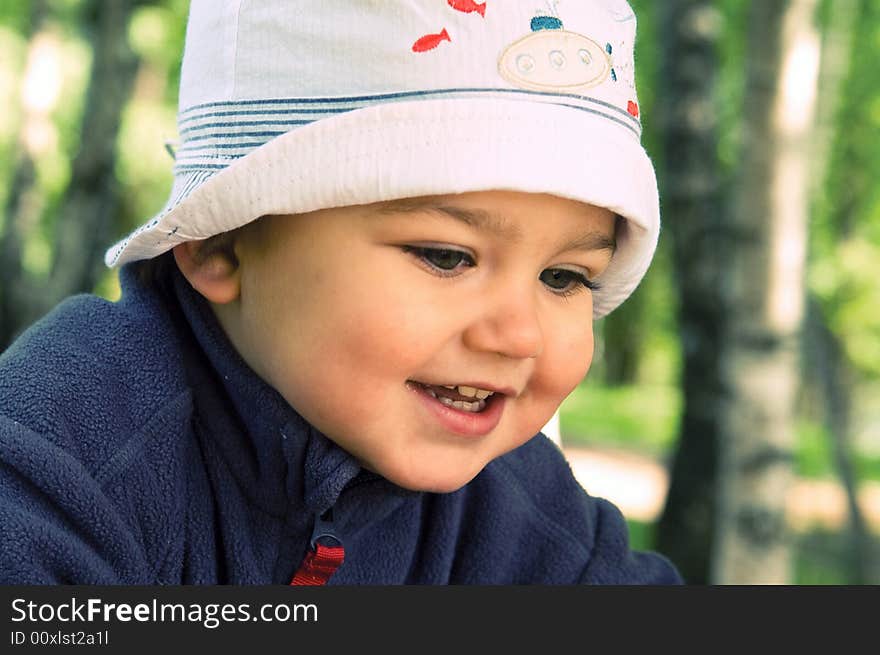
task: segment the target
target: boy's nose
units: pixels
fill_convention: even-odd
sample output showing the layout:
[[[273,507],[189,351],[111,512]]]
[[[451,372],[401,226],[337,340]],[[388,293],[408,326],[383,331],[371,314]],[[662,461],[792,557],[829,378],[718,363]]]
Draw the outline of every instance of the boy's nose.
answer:
[[[500,290],[494,298],[484,298],[479,301],[480,305],[477,315],[465,331],[463,339],[466,346],[474,351],[493,352],[515,359],[537,358],[543,351],[543,332],[538,315],[535,296],[529,292],[513,293],[509,290]]]

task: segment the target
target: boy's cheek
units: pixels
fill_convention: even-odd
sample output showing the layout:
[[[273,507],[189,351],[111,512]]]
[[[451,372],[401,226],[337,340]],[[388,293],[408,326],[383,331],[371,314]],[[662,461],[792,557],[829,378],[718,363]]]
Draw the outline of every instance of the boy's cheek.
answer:
[[[402,373],[410,374],[436,349],[452,335],[448,315],[429,304],[414,303],[409,295],[402,295],[385,289],[384,293],[363,297],[370,302],[349,307],[337,319],[347,327],[337,333],[336,346],[349,361],[375,366],[379,371],[385,371],[391,376],[398,376]]]
[[[551,352],[545,352],[540,364],[536,369],[529,387],[536,397],[553,406],[551,413],[555,411],[560,403],[580,384],[588,373],[592,363],[593,351],[593,342],[591,337],[587,340],[577,340],[561,347],[554,347]]]
[[[582,343],[572,344],[570,349],[559,348],[550,353],[545,350],[544,357],[535,369],[526,391],[520,398],[519,416],[520,430],[524,436],[529,437],[541,430],[552,417],[562,403],[584,378],[588,371],[592,360],[592,339],[588,348]]]

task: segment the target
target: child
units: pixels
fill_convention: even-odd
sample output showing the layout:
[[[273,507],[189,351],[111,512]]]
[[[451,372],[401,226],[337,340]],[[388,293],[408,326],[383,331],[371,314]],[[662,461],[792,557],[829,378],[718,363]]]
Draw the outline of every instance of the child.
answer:
[[[593,349],[592,322],[618,306],[638,284],[652,258],[660,226],[654,169],[639,143],[640,121],[633,76],[634,15],[623,0],[566,0],[536,12],[534,0],[306,3],[271,0],[192,0],[182,71],[174,186],[168,204],[157,216],[107,252],[106,262],[120,268],[122,298],[114,304],[86,295],[68,300],[23,335],[0,359],[0,582],[106,584],[653,584],[682,582],[674,566],[660,555],[629,550],[624,519],[611,503],[584,494],[559,449],[538,431],[588,371]]]

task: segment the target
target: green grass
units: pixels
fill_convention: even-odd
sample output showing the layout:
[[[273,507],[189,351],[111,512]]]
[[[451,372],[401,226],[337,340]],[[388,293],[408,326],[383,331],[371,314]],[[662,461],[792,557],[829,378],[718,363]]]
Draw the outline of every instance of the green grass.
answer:
[[[578,387],[563,403],[560,409],[560,429],[564,444],[572,446],[610,445],[629,448],[654,456],[660,456],[668,451],[675,441],[681,402],[680,393],[677,388],[670,386],[631,386],[610,388],[594,384],[585,383]]]

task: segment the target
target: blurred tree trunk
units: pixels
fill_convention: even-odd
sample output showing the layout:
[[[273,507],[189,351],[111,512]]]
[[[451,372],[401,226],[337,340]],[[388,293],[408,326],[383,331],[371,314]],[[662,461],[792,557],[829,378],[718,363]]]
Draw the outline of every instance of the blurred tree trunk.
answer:
[[[718,296],[719,280],[723,272],[723,223],[719,195],[719,171],[717,145],[717,112],[714,101],[717,61],[716,50],[723,23],[711,0],[668,0],[658,6],[664,39],[657,113],[664,138],[661,182],[664,224],[671,235],[678,304],[678,319],[683,357],[682,374],[683,410],[665,506],[658,523],[655,546],[675,562],[689,584],[704,584],[708,581],[713,530],[720,388],[717,344],[724,312]]]
[[[816,101],[820,44],[813,20],[818,0],[765,0],[751,3],[746,61],[747,72],[743,118],[743,142],[738,183],[731,216],[732,238],[725,304],[730,310],[721,345],[723,385],[727,394],[720,413],[718,525],[711,582],[719,584],[789,583],[791,575],[791,547],[786,518],[786,500],[793,477],[794,413],[799,377],[799,338],[803,320],[806,231],[810,193],[810,148]]]
[[[109,226],[120,204],[115,176],[116,142],[123,110],[130,96],[138,61],[128,44],[128,24],[133,9],[142,0],[115,0],[111,2],[92,0],[83,8],[83,29],[93,46],[93,58],[82,124],[79,149],[72,163],[71,179],[60,205],[52,266],[48,280],[34,280],[24,271],[21,253],[28,231],[42,219],[42,206],[34,201],[33,195],[36,190],[33,173],[34,163],[25,152],[21,155],[7,208],[7,214],[0,254],[4,282],[0,301],[0,351],[4,348],[26,327],[67,295],[92,291],[102,270],[102,251],[109,243]]]
[[[130,97],[139,61],[128,44],[128,26],[133,9],[141,0],[115,0],[111,2],[92,1],[87,10],[86,29],[93,37],[94,55],[82,127],[80,148],[73,162],[71,181],[63,200],[59,217],[54,260],[49,282],[50,293],[46,295],[47,309],[63,298],[74,293],[92,291],[103,269],[103,251],[111,242],[110,227],[120,204],[118,184],[115,176],[116,144],[123,111]]]
[[[852,458],[850,443],[852,408],[851,400],[854,392],[853,373],[839,339],[830,329],[818,300],[812,296],[808,304],[805,338],[811,346],[805,350],[813,360],[811,368],[815,368],[820,385],[824,408],[824,422],[832,443],[833,460],[844,490],[848,509],[851,556],[846,563],[848,579],[843,582],[847,584],[870,584],[873,554],[873,541],[860,506],[858,496],[858,481]]]
[[[30,151],[21,142],[17,154],[10,190],[4,210],[3,232],[0,238],[0,353],[20,330],[20,317],[31,312],[22,309],[23,305],[30,302],[30,294],[22,293],[24,278],[22,255],[25,235],[39,220],[43,210],[43,203],[38,192],[34,162]],[[26,36],[33,47],[34,37],[42,28],[47,14],[46,3],[41,0],[35,0],[30,6]]]

